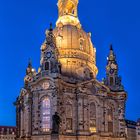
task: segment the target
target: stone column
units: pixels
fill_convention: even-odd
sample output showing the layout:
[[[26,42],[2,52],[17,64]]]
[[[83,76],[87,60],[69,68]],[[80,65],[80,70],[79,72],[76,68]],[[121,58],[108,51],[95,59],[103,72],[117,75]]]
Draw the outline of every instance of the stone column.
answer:
[[[78,129],[79,131],[83,131],[83,124],[84,126],[83,121],[84,121],[83,118],[83,99],[80,97],[79,96],[78,103]]]
[[[86,98],[84,98],[84,107],[83,105],[84,109],[83,107],[84,111],[84,129],[87,133],[89,129],[88,124],[88,117],[89,119],[88,114],[89,114],[88,105],[88,99]]]

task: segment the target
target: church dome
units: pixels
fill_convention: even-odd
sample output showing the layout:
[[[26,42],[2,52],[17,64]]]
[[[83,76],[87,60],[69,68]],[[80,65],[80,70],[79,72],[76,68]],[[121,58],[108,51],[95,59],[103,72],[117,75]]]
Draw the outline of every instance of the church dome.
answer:
[[[90,33],[86,33],[81,27],[68,24],[64,25],[61,23],[62,24],[58,24],[56,28],[54,30],[54,34],[56,38],[56,44],[59,51],[59,56],[58,56],[62,69],[62,74],[68,76],[74,76],[77,78],[85,78],[96,77],[98,71],[96,65],[95,54],[96,56],[96,51],[91,41],[91,35]]]
[[[53,33],[55,37],[56,46],[58,51],[58,56],[57,56],[61,69],[61,73],[63,76],[72,77],[76,79],[85,80],[95,78],[98,72],[98,70],[96,66],[96,50],[93,45],[91,39],[91,35],[90,33],[86,33],[83,29],[78,18],[77,5],[78,7],[78,0],[65,0],[67,1],[62,0],[58,0],[58,15],[59,13],[58,19],[56,23],[56,27],[53,31]],[[43,44],[41,48],[41,50],[45,50],[47,46]]]

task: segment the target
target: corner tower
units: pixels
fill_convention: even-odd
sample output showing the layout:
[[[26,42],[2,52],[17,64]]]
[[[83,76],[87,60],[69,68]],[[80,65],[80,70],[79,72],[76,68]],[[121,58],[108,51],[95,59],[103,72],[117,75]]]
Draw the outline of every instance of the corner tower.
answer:
[[[116,60],[116,56],[113,50],[113,48],[111,44],[110,46],[110,50],[109,54],[107,58],[106,74],[105,82],[104,80],[106,86],[107,86],[113,91],[123,91],[124,89],[124,87],[122,85],[121,78],[118,74],[118,65]]]
[[[86,33],[82,28],[80,22],[78,18],[78,14],[77,10],[78,4],[78,0],[58,0],[58,12],[59,14],[58,19],[56,23],[56,27],[54,30],[54,34],[56,38],[56,43],[59,53],[59,54],[58,58],[62,68],[62,75],[66,76],[67,77],[72,77],[79,80],[85,80],[95,78],[98,72],[98,70],[96,66],[96,51],[92,43],[91,38],[91,33]]]

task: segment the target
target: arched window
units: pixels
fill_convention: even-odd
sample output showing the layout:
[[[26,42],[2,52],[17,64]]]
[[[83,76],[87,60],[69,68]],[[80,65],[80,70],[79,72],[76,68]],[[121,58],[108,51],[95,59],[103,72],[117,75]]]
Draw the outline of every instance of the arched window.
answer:
[[[45,70],[49,70],[50,64],[49,62],[45,62]]]
[[[67,105],[66,106],[66,127],[67,131],[70,131],[71,133],[72,129],[72,120],[73,122],[72,117],[73,117],[72,106],[73,105],[69,104]]]
[[[109,107],[108,112],[108,132],[113,132],[113,108],[111,107]]]
[[[46,132],[50,130],[51,122],[51,114],[50,110],[51,112],[50,99],[46,97],[46,98],[43,99],[41,103],[41,127],[43,132]]]
[[[96,128],[96,106],[94,102],[93,101],[90,105],[90,130],[93,134],[94,133],[97,131]]]
[[[60,34],[57,38],[57,47],[60,48],[61,48],[62,44],[62,36]]]

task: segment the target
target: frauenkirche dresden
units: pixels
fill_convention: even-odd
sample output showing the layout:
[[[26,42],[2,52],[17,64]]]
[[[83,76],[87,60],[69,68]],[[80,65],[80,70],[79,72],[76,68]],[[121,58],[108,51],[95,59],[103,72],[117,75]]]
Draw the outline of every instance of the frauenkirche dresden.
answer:
[[[118,65],[116,59],[116,57],[111,44],[108,56],[106,68],[106,77],[101,82],[96,79],[98,73],[98,69],[96,65],[96,50],[91,40],[91,33],[87,33],[84,31],[78,18],[78,0],[58,0],[58,19],[56,23],[56,27],[54,29],[50,23],[50,27],[46,32],[46,36],[45,40],[41,46],[41,50],[40,65],[37,72],[33,67],[31,61],[29,62],[24,79],[24,85],[15,104],[16,106],[17,140],[126,140],[125,127],[125,105],[127,97],[127,94],[121,82],[121,78],[118,74]]]

